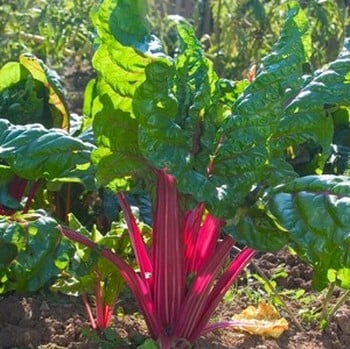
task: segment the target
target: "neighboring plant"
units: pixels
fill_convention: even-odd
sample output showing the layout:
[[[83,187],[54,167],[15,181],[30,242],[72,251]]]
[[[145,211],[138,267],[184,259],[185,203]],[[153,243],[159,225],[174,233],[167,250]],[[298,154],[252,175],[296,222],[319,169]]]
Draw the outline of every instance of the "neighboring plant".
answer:
[[[0,263],[0,294],[4,294],[10,291],[16,291],[21,292],[37,290],[53,281],[58,274],[67,267],[73,252],[72,246],[59,232],[57,222],[40,211],[23,214],[15,214],[11,216],[0,216],[0,248],[1,252]]]
[[[58,223],[43,208],[50,212],[55,211],[54,202],[47,202],[49,187],[58,189],[64,182],[91,183],[88,169],[93,145],[78,138],[74,138],[67,133],[71,122],[67,108],[62,87],[56,74],[45,66],[42,61],[31,55],[21,55],[19,62],[9,62],[0,69],[0,228],[1,259],[0,264],[0,294],[13,290],[22,291],[34,291],[52,282],[68,265],[73,253],[72,245],[59,234]]]
[[[135,271],[125,260],[108,249],[101,249],[90,239],[67,227],[60,228],[64,235],[95,250],[117,266],[133,294],[144,316],[151,335],[162,348],[189,347],[202,335],[217,328],[238,325],[235,321],[209,323],[210,317],[225,293],[254,254],[253,248],[265,251],[276,251],[287,243],[305,260],[314,267],[313,285],[320,290],[333,280],[345,288],[349,288],[349,225],[346,215],[350,200],[350,180],[345,176],[319,175],[329,154],[333,133],[333,120],[328,114],[329,106],[349,106],[350,84],[350,54],[348,41],[337,59],[319,71],[310,73],[311,42],[307,17],[295,2],[290,2],[288,15],[280,39],[258,69],[256,76],[252,73],[249,81],[233,82],[218,78],[188,22],[175,19],[180,44],[175,57],[165,55],[159,40],[148,31],[146,2],[104,0],[93,14],[93,20],[98,33],[98,46],[92,62],[98,74],[86,95],[98,148],[92,155],[97,167],[97,182],[116,192],[126,219],[139,271]],[[151,247],[147,247],[123,192],[132,189],[136,185],[150,190],[153,200],[153,213]],[[300,145],[310,141],[318,145],[317,161],[309,170],[308,176],[300,177],[292,164],[293,156]],[[230,234],[247,246],[222,271],[234,243]]]
[[[75,244],[76,249],[69,265],[63,272],[55,283],[50,289],[74,296],[81,295],[83,300],[89,319],[92,328],[99,331],[101,333],[109,327],[120,293],[124,285],[124,283],[119,271],[114,265],[104,258],[102,258],[98,252],[85,247]],[[115,253],[132,263],[133,258],[130,241],[127,231],[127,227],[121,223],[117,224],[113,223],[111,229],[103,235],[94,227],[92,233],[83,227],[73,215],[69,215],[69,226],[90,239],[102,248],[102,246],[111,250]],[[143,236],[147,234],[148,226],[143,226]],[[90,303],[94,302],[95,316],[93,313],[93,308]],[[93,296],[92,301],[89,297]]]
[[[69,126],[69,114],[67,105],[64,96],[64,92],[59,78],[56,72],[50,69],[40,60],[30,54],[22,54],[19,59],[19,62],[9,62],[0,68],[0,115],[14,124],[28,124],[39,123],[48,128],[56,127],[68,130]]]

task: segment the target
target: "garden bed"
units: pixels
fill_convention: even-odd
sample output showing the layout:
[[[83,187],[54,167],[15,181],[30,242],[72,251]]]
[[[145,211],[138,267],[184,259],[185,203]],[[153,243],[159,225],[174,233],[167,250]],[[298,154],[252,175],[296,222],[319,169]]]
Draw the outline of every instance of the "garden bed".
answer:
[[[48,349],[81,349],[134,348],[148,337],[147,329],[143,320],[132,301],[125,292],[119,303],[117,314],[114,318],[113,325],[116,335],[108,340],[96,340],[88,330],[89,326],[85,314],[85,310],[80,298],[70,297],[64,295],[46,292],[31,294],[8,294],[0,299],[0,349],[11,348],[27,349],[31,348]],[[289,329],[277,340],[241,333],[229,329],[217,331],[200,340],[198,348],[223,349],[235,348],[246,349],[250,348],[263,349],[283,348],[294,349],[344,349],[350,347],[350,301],[339,309],[326,331],[320,331],[317,323],[302,323],[304,330],[300,331],[291,321],[284,308],[280,308],[281,314],[289,320]],[[286,278],[276,279],[279,285],[283,285],[285,289],[305,289],[309,297],[313,299],[306,310],[311,310],[321,305],[320,295],[312,294],[310,287],[310,269],[296,258],[283,251],[276,255],[267,254],[258,259],[257,263],[264,272],[271,276],[276,268],[283,263],[288,274]],[[267,298],[263,293],[261,284],[251,282],[250,289],[244,288],[247,278],[245,274],[241,279],[242,285],[238,286],[232,292],[237,296],[232,302],[227,299],[219,308],[215,316],[217,318],[229,318],[251,304],[255,306],[254,301],[261,293],[261,299]],[[300,302],[287,299],[286,300],[294,315],[298,316]],[[335,299],[340,294],[336,290]],[[255,272],[251,266],[251,273]]]

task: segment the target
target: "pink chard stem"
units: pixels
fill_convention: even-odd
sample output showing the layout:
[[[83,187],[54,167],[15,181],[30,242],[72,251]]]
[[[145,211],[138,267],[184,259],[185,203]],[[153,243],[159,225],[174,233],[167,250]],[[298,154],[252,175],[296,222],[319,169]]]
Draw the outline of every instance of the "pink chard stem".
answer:
[[[209,293],[221,268],[223,267],[225,261],[228,256],[233,245],[233,238],[227,237],[220,243],[219,243],[215,251],[209,260],[204,264],[202,268],[195,277],[191,286],[188,291],[180,311],[179,312],[179,316],[176,322],[176,326],[174,332],[174,336],[188,339],[191,333],[198,327],[197,325],[200,320],[207,305],[207,301]]]
[[[38,190],[40,186],[40,182],[38,181],[37,181],[33,183],[30,188],[23,212],[23,213],[27,213],[29,211],[30,207],[31,204],[34,198],[34,197]]]
[[[191,340],[195,340],[204,334],[208,332],[206,325],[208,323],[211,316],[215,310],[225,294],[239,275],[248,264],[255,254],[255,250],[248,248],[244,248],[234,259],[230,264],[227,269],[224,273],[219,279],[213,289],[207,302],[207,307],[196,329],[191,336]],[[210,324],[208,328],[210,328]]]
[[[86,237],[77,232],[64,227],[60,227],[61,233],[71,240],[82,244],[92,249],[98,249],[101,255],[115,265],[120,272],[123,278],[133,294],[138,305],[139,305],[140,309],[144,315],[147,325],[153,338],[159,338],[165,334],[159,317],[155,310],[154,304],[148,283],[142,278],[121,258],[108,249],[99,247],[98,245]]]
[[[175,179],[172,175],[167,174],[165,170],[159,170],[158,175],[156,212],[153,227],[153,248],[152,253],[154,269],[154,298],[156,309],[161,318],[163,326],[169,334],[172,331],[175,318],[182,302],[184,296],[185,286],[184,252],[182,236],[180,228],[180,220],[178,202],[178,196]]]
[[[101,287],[101,280],[100,275],[97,271],[96,274],[95,296],[96,314],[96,320],[97,328],[101,330],[103,330],[109,325],[104,322],[104,308],[103,295],[103,291]]]
[[[206,216],[202,226],[199,231],[195,248],[193,261],[192,272],[196,273],[202,268],[205,263],[208,263],[209,259],[208,259],[213,253],[217,244],[217,242],[220,236],[220,231],[224,224],[224,221],[216,218],[208,213]]]
[[[96,330],[97,328],[96,322],[92,312],[91,307],[88,300],[88,296],[85,294],[83,295],[82,296],[83,301],[90,323],[91,327]]]
[[[189,274],[193,268],[192,265],[194,264],[195,256],[195,251],[196,243],[199,231],[201,224],[204,211],[204,205],[205,204],[201,203],[194,209],[185,213],[183,230],[184,250],[185,264],[186,274]]]
[[[150,279],[153,273],[153,269],[149,254],[147,250],[147,247],[142,238],[142,236],[134,216],[133,215],[130,206],[127,201],[125,197],[124,193],[120,192],[116,195],[123,211],[128,228],[129,233],[131,242],[135,253],[136,260],[140,268],[142,274],[145,279]]]

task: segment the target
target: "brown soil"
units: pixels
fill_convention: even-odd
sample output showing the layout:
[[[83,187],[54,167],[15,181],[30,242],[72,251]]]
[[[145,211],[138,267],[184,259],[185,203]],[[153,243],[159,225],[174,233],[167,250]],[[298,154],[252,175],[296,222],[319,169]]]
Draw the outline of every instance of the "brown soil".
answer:
[[[144,322],[127,293],[120,300],[117,313],[113,320],[113,331],[109,332],[109,340],[96,339],[90,329],[86,317],[84,308],[80,299],[42,291],[34,294],[8,294],[0,299],[0,349],[29,349],[33,348],[46,349],[84,349],[135,348],[147,338],[147,330]],[[241,333],[228,329],[217,331],[200,340],[195,348],[225,349],[235,348],[246,349],[250,348],[261,349],[285,348],[292,349],[341,349],[350,348],[350,301],[337,310],[327,330],[322,332],[318,328],[317,323],[308,324],[302,321],[303,330],[299,330],[293,323],[283,307],[279,308],[281,313],[290,323],[289,329],[277,340]],[[289,255],[282,251],[275,256],[267,253],[255,261],[262,270],[271,277],[276,268],[283,263],[288,274],[288,278],[275,278],[278,284],[289,290],[305,289],[313,300],[303,308],[316,309],[320,304],[319,296],[310,291],[311,270],[296,258]],[[232,292],[235,296],[234,301],[224,301],[215,315],[215,319],[226,319],[239,312],[250,304],[256,305],[259,298],[264,298],[262,285],[246,274],[241,279],[240,283],[234,287]],[[301,320],[298,312],[302,306],[301,301],[297,301],[290,295],[285,299],[294,314]],[[341,290],[336,290],[334,297],[339,297]],[[254,268],[250,267],[251,273],[255,273]]]

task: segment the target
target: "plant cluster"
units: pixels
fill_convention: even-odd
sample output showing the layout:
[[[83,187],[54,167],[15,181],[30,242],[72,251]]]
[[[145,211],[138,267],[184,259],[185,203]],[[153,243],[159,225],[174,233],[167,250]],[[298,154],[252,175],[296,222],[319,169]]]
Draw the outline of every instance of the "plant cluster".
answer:
[[[98,76],[85,88],[84,117],[72,117],[67,109],[59,79],[38,59],[30,55],[21,56],[20,61],[7,63],[0,71],[0,291],[35,290],[56,280],[54,289],[82,295],[93,328],[104,330],[110,321],[123,279],[133,295],[146,321],[151,337],[160,348],[191,347],[201,335],[221,327],[242,325],[243,320],[210,323],[211,316],[229,288],[257,250],[275,252],[287,245],[314,268],[313,286],[320,291],[331,283],[350,289],[350,244],[348,212],[350,205],[350,179],[337,166],[344,163],[342,155],[334,152],[334,136],[342,120],[344,129],[349,128],[350,86],[350,40],[346,39],[338,57],[319,70],[313,70],[310,62],[313,51],[307,16],[297,3],[291,0],[281,36],[248,79],[233,81],[219,77],[190,24],[179,17],[172,17],[179,44],[173,56],[169,55],[159,39],[151,33],[145,0],[104,0],[93,10],[92,17],[97,37],[92,64]],[[73,197],[77,195],[85,198],[95,215],[92,223],[75,207]],[[244,247],[234,257],[231,252],[236,240]],[[92,314],[88,296],[94,294],[96,314]],[[23,110],[24,119],[18,118],[18,110]],[[95,212],[97,205],[103,212]]]

